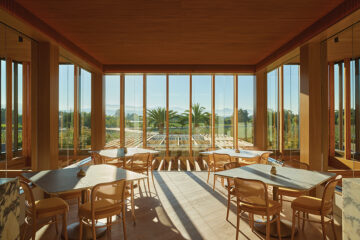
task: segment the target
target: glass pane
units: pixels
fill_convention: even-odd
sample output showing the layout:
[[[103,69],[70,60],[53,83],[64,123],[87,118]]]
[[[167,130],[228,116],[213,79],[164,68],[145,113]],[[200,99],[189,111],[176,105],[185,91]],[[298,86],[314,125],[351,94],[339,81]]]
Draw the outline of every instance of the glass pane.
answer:
[[[1,160],[5,160],[6,142],[6,61],[3,59],[1,59],[0,72],[1,81],[0,83],[1,93],[0,91],[1,99],[0,97],[1,105],[1,151],[0,158]]]
[[[192,142],[193,156],[199,156],[199,152],[204,151],[211,147],[211,85],[212,75],[193,75],[192,78],[192,138]]]
[[[147,141],[147,146],[155,149],[161,151],[163,155],[166,150],[166,123],[165,125],[166,117],[166,75],[146,75],[147,85]]]
[[[234,77],[231,75],[215,75],[215,148],[233,148],[233,124],[234,102]]]
[[[120,146],[120,75],[106,75],[105,78],[105,117],[106,139],[106,147],[110,147],[119,148]]]
[[[21,156],[22,142],[22,120],[21,122],[22,116],[22,73],[23,75],[22,68],[22,64],[17,62],[13,62],[12,65],[12,82],[13,86],[12,93],[12,147],[14,154],[14,156]]]
[[[125,75],[125,147],[142,147],[143,143],[142,135],[143,129],[143,75]]]
[[[238,145],[241,149],[242,146],[252,146],[253,140],[253,123],[254,101],[254,75],[238,75]]]
[[[73,146],[74,126],[74,65],[70,64],[60,64],[59,67],[59,147],[60,153],[64,151],[60,150],[68,150],[73,149],[74,145]]]
[[[79,96],[79,149],[84,150],[91,150],[91,73],[83,69],[80,69],[79,82],[78,88]]]
[[[283,83],[284,88],[283,92],[284,110],[283,108],[284,114],[284,150],[290,150],[299,149],[299,69],[299,65],[283,65]]]
[[[267,115],[268,135],[267,139],[268,143],[268,149],[277,150],[278,148],[278,69],[276,69],[266,74],[268,75],[267,76]]]
[[[189,137],[189,93],[190,75],[169,75],[169,146],[170,156],[189,156],[189,144],[190,146]]]

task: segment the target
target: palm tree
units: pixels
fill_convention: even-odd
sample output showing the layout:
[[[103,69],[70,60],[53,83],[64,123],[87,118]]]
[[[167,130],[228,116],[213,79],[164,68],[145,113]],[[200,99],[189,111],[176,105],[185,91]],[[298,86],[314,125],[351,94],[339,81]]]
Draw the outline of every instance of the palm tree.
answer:
[[[152,125],[158,128],[160,134],[163,134],[164,129],[166,120],[166,109],[164,108],[158,107],[158,108],[147,110],[148,116],[148,121],[149,125]],[[175,117],[176,117],[177,114],[178,113],[172,110],[169,110],[169,121]]]
[[[198,103],[196,103],[192,105],[192,121],[194,124],[194,128],[199,127],[200,123],[209,124],[210,118],[210,113],[206,112],[204,112],[205,108],[205,107],[200,106],[200,104]],[[186,110],[185,113],[187,115],[189,114],[189,110]]]

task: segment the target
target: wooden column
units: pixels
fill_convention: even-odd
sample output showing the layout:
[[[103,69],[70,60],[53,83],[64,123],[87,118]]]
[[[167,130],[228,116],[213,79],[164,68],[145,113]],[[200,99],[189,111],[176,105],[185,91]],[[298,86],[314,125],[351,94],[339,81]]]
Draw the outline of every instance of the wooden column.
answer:
[[[350,83],[351,85],[350,76],[350,59],[345,59],[344,62],[344,92],[345,96],[344,109],[344,121],[345,141],[345,147],[344,145],[345,151],[345,158],[347,159],[351,159],[351,98],[350,93],[351,95],[350,88]]]
[[[12,86],[13,88],[12,80],[13,76],[12,75],[12,59],[10,58],[6,58],[6,161],[11,161],[13,156],[12,143],[12,91]]]
[[[30,140],[31,133],[30,124],[31,121],[30,116],[31,111],[30,100],[30,63],[28,62],[23,62],[23,97],[22,118],[22,154],[25,158],[27,164],[25,165],[30,165],[30,155],[31,151]]]
[[[120,146],[121,148],[125,147],[125,76],[126,75],[122,74],[120,76]]]
[[[104,148],[105,144],[105,86],[104,75],[99,72],[93,72],[91,76],[92,85],[91,92],[92,90],[91,97],[91,140],[92,150],[99,150]]]
[[[334,158],[335,154],[335,110],[334,103],[335,105],[334,99],[335,95],[334,88],[334,63],[333,62],[329,63],[329,156]]]
[[[300,161],[309,164],[312,170],[326,171],[328,164],[328,151],[329,147],[328,142],[328,72],[326,43],[315,42],[302,46],[300,49],[300,129]]]
[[[58,165],[58,99],[59,83],[58,79],[59,71],[59,49],[47,42],[41,42],[39,43],[32,43],[31,86],[31,107],[32,111],[31,118],[31,131],[32,129],[31,146],[32,166],[33,170],[56,169]]]
[[[146,80],[146,74],[144,74],[143,77],[143,133],[142,131],[143,137],[143,148],[146,148],[147,146],[147,121],[146,114],[147,114],[146,110],[147,100],[147,90],[146,85],[147,87]]]
[[[212,77],[211,90],[212,88],[211,101],[212,99],[211,110],[211,148],[214,149],[215,149],[215,76],[213,73]]]
[[[254,145],[258,148],[263,150],[267,149],[267,87],[266,70],[262,69],[256,72],[256,79],[254,82],[255,85],[254,90],[255,91],[254,98],[254,111]]]
[[[238,74],[234,75],[234,115],[233,119],[234,123],[233,125],[234,129],[233,134],[234,145],[233,145],[235,149],[237,149],[239,148],[238,143],[238,75],[236,75]]]

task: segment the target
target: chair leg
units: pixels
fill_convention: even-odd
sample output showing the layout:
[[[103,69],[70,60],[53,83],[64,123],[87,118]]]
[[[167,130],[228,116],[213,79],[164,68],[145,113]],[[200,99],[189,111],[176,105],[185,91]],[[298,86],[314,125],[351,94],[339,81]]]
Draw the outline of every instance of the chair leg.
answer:
[[[96,240],[96,232],[95,225],[96,225],[95,221],[92,221],[92,230],[93,240]]]
[[[66,211],[63,215],[63,224],[62,222],[63,233],[65,240],[68,240],[67,227],[67,213]]]
[[[278,235],[280,240],[282,239],[281,235],[281,231],[280,216],[280,212],[277,216],[277,229]]]
[[[56,233],[57,235],[58,233],[58,223],[57,219],[58,221],[57,216],[54,216],[53,220],[55,225]]]
[[[324,216],[322,214],[321,219],[322,231],[323,235],[323,239],[326,240],[325,224]]]
[[[82,218],[79,218],[79,224],[80,222],[79,229],[79,240],[82,240],[83,236],[83,225]]]
[[[236,234],[236,240],[238,240],[239,231],[240,217],[239,207],[237,207],[237,213],[236,217],[237,219]]]
[[[331,223],[334,236],[334,239],[337,240],[337,238],[335,228],[334,219],[332,215],[332,218]]]
[[[227,207],[227,211],[226,220],[228,220],[229,214],[230,205],[231,197],[229,190],[228,191],[228,198]]]
[[[207,183],[209,183],[210,171],[209,166],[208,168],[208,172]]]
[[[133,224],[136,225],[135,212],[134,197],[134,190],[132,187],[131,194],[131,210],[132,214]]]
[[[25,220],[25,224],[24,229],[22,235],[20,239],[23,240],[24,240],[26,235],[28,224],[26,223],[26,219]],[[26,216],[24,217],[26,218]]]
[[[213,186],[213,190],[215,190],[216,176],[214,173],[214,179]]]
[[[254,214],[250,214],[249,216],[251,221],[250,222],[251,226],[251,230],[254,231]]]
[[[32,240],[35,240],[36,239],[36,235],[37,227],[36,220],[34,217],[32,220]]]
[[[267,221],[266,224],[266,240],[270,240],[270,229],[271,231],[270,226],[270,221],[271,221],[268,215],[266,221]]]
[[[298,228],[300,231],[300,213],[302,212],[298,211]]]
[[[148,188],[149,194],[150,192],[150,183],[149,176],[147,178]]]
[[[305,222],[305,218],[306,214],[307,213],[303,212],[303,221],[302,230],[304,231]]]
[[[280,199],[281,209],[283,209],[283,195],[280,195]]]
[[[125,216],[125,205],[123,205],[122,213],[122,217],[123,229],[124,239],[126,240],[127,239],[126,232]]]
[[[297,211],[293,210],[292,223],[292,227],[291,240],[295,239],[294,238],[295,232],[295,227],[296,221],[295,223],[296,219],[296,212]]]

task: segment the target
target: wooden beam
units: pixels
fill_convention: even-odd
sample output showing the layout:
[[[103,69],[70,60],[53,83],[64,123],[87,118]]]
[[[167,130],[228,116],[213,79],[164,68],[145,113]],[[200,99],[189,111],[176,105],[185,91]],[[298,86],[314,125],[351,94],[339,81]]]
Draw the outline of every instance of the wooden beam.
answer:
[[[356,0],[351,0],[349,1],[345,1],[326,15],[317,21],[301,32],[289,41],[273,52],[268,56],[261,60],[256,66],[256,70],[261,69],[265,67],[273,62],[282,56],[305,43],[314,37],[327,29],[342,19],[354,12],[360,8],[360,1]]]
[[[12,59],[10,58],[6,58],[6,160],[7,162],[11,161],[13,156],[12,145],[12,77],[13,79],[12,72]]]
[[[120,146],[121,148],[125,147],[125,76],[126,75],[122,74],[120,76]]]
[[[351,159],[351,94],[350,90],[351,86],[351,82],[350,75],[351,77],[350,68],[350,59],[345,59],[344,62],[344,90],[345,98],[344,115],[345,145],[345,158],[347,159]]]
[[[333,62],[329,63],[329,154],[330,158],[335,156],[335,112],[334,103],[335,105],[334,98],[335,95],[334,90],[334,63]]]
[[[283,71],[283,65],[278,68],[278,87],[279,85],[278,94],[278,110],[279,114],[278,119],[278,128],[279,126],[278,134],[279,150],[283,155],[284,151],[284,90]]]
[[[105,144],[105,83],[103,74],[98,72],[92,72],[91,75],[91,133],[91,150],[100,150],[104,148]]]
[[[238,76],[236,73],[234,76],[234,115],[233,119],[234,123],[233,125],[234,129],[233,134],[234,132],[233,137],[234,143],[233,145],[235,149],[237,149],[239,148],[238,143]]]
[[[211,145],[212,149],[215,149],[215,76],[216,75],[212,74],[212,94],[211,117]]]
[[[106,73],[175,73],[173,72],[180,73],[255,73],[255,65],[234,65],[230,64],[226,65],[202,65],[172,64],[168,64],[160,65],[162,64],[154,65],[150,64],[144,65],[118,65],[114,64],[114,65],[108,64],[110,65],[103,65],[103,72]]]
[[[143,74],[143,130],[142,134],[143,140],[143,148],[146,148],[147,146],[147,119],[146,117],[147,113],[146,109],[147,103],[147,87],[146,74]]]

